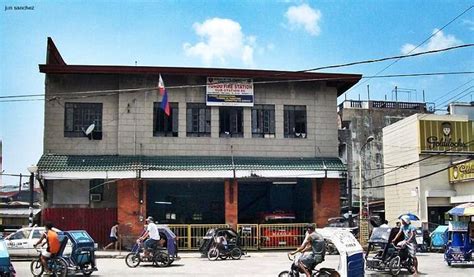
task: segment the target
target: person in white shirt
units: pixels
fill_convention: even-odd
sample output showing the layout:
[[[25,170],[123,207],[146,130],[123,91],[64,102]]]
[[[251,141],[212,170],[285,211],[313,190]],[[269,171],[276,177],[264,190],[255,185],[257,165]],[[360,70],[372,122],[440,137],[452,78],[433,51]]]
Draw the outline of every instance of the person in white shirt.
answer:
[[[119,236],[118,229],[119,224],[118,222],[114,222],[114,224],[111,228],[110,233],[110,243],[106,246],[105,246],[103,250],[107,250],[110,247],[114,245],[116,251],[117,249]]]
[[[150,215],[146,220],[147,226],[147,228],[145,232],[137,241],[137,243],[141,243],[140,242],[145,240],[144,245],[145,245],[144,254],[146,258],[149,254],[149,251],[154,249],[157,245],[160,239],[160,237],[157,226],[156,225],[153,221],[153,219]]]

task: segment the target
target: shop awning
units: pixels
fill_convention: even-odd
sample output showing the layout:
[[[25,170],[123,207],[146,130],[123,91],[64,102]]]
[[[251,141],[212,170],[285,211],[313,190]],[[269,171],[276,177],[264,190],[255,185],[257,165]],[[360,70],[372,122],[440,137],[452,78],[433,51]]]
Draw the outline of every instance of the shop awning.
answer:
[[[303,158],[268,157],[236,157],[222,156],[139,156],[117,155],[64,155],[46,154],[41,157],[38,166],[40,176],[45,179],[93,179],[126,178],[160,179],[167,178],[230,178],[234,177],[239,178],[324,178],[339,178],[341,172],[347,170],[339,158],[327,157]]]

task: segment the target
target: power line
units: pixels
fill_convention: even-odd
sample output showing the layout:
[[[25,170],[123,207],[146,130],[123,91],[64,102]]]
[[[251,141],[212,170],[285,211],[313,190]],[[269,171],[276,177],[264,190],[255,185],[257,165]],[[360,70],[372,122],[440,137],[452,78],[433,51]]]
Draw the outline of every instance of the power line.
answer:
[[[361,184],[367,183],[377,178],[379,178],[396,171],[402,168],[407,168],[407,167],[421,162],[434,157],[444,154],[453,149],[458,147],[453,146],[441,152],[433,154],[431,154],[428,156],[423,158],[416,161],[411,162],[401,165],[394,169],[389,171],[370,178],[370,179],[364,181],[360,180],[359,179],[359,184],[363,183]],[[468,145],[469,145],[473,143],[474,141],[470,141],[465,144]]]
[[[423,41],[410,51],[409,50],[408,55],[417,49],[422,45],[425,43],[444,29],[467,12],[474,7],[474,6],[471,6],[465,10],[446,24],[435,32],[433,34]],[[376,73],[375,76],[377,76],[384,71],[389,68],[400,60],[401,59],[397,59],[390,64],[385,67],[381,70]],[[361,83],[349,89],[349,90],[354,89],[370,81],[370,79],[368,79],[368,80]]]
[[[421,176],[406,180],[385,185],[374,186],[370,187],[362,188],[364,190],[372,189],[376,188],[387,187],[395,186],[413,181],[419,180],[437,174],[455,166],[456,166],[456,164],[452,164],[445,168],[440,169],[435,171]],[[467,159],[465,162],[467,162],[473,160],[472,157],[471,159]]]
[[[432,101],[432,102],[436,103],[437,101],[442,99],[444,98],[453,92],[459,89],[469,83],[473,81],[474,81],[474,79],[470,79],[470,80],[454,89],[439,97]]]
[[[386,61],[396,59],[398,60],[406,58],[436,53],[443,52],[455,49],[461,48],[470,47],[474,46],[474,44],[462,44],[464,45],[460,45],[441,49],[427,51],[414,53],[415,54],[409,54],[389,57],[369,60],[353,62],[349,63],[334,65],[314,68],[300,71],[296,71],[299,72],[307,72],[320,70],[324,69],[337,68],[357,65],[362,64],[366,64]],[[378,74],[374,75],[377,76]]]
[[[155,87],[143,87],[145,88],[125,89],[104,90],[82,91],[62,93],[55,93],[49,98],[46,100],[51,101],[59,98],[64,99],[73,99],[91,97],[105,96],[116,95],[122,93],[133,93],[143,91],[152,91],[158,89]],[[410,77],[430,76],[449,75],[465,75],[474,74],[474,71],[460,71],[458,72],[442,72],[420,73],[396,74],[376,76],[362,76],[361,79],[374,78],[387,78]],[[359,79],[359,77],[342,77],[340,78],[323,78],[303,79],[285,80],[267,81],[253,82],[257,85],[262,84],[268,84],[294,82],[330,81]],[[192,85],[170,86],[166,89],[175,89],[192,88],[207,87],[206,83],[201,85]],[[15,99],[13,100],[0,100],[0,102],[9,102],[32,101],[42,101],[45,99],[25,99],[19,100]],[[25,95],[14,96],[15,95],[3,96],[4,99],[22,97]],[[45,94],[40,95],[45,97]]]

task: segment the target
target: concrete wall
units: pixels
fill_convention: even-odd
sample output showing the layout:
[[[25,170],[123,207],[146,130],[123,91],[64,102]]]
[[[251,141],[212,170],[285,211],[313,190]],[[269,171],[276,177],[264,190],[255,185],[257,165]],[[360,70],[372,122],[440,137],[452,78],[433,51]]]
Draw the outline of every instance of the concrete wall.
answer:
[[[339,137],[340,143],[346,145],[346,153],[349,176],[352,180],[355,188],[360,183],[359,178],[359,156],[362,160],[362,178],[365,187],[379,186],[384,184],[384,178],[375,178],[383,173],[384,166],[383,161],[382,129],[417,112],[414,110],[371,108],[353,108],[345,107],[339,110],[340,127],[349,125],[349,131],[341,132]],[[370,199],[384,199],[384,188],[377,188],[368,190],[364,193],[364,197],[370,196]],[[374,140],[361,150],[367,139],[370,135],[374,136]],[[359,196],[358,189],[352,192],[356,196],[355,201]]]
[[[413,115],[403,120],[384,128],[383,129],[383,149],[384,163],[387,167],[384,171],[385,185],[388,185],[407,180],[419,177],[419,164],[414,164],[405,168],[401,168],[394,171],[395,168],[388,168],[388,166],[398,166],[419,160],[418,139],[418,115]],[[393,186],[385,187],[385,215],[390,224],[394,225],[397,219],[400,214],[410,212],[418,214],[419,208],[418,197],[412,195],[412,191],[420,191],[420,184],[419,180],[413,181]]]
[[[153,137],[153,103],[161,101],[161,96],[154,90],[131,93],[121,93],[117,95],[71,98],[67,95],[52,101],[46,101],[44,153],[73,154],[166,155],[230,155],[230,144],[234,145],[234,155],[239,156],[309,157],[320,156],[337,157],[337,126],[336,101],[337,93],[335,88],[325,86],[324,82],[314,83],[303,82],[294,84],[279,83],[275,84],[256,84],[254,89],[255,95],[255,104],[275,104],[276,138],[251,138],[251,108],[244,108],[244,138],[219,138],[219,115],[217,106],[212,108],[211,127],[211,137],[186,137],[186,103],[205,103],[205,87],[191,87],[179,89],[168,88],[169,101],[179,103],[179,137]],[[155,87],[158,81],[158,76],[152,75],[61,75],[47,74],[46,94],[48,99],[58,93],[97,90],[105,90],[150,87]],[[64,102],[103,102],[103,140],[89,140],[85,138],[64,138]],[[283,138],[283,109],[284,105],[306,105],[307,113],[307,139]],[[164,79],[168,87],[185,84],[189,85],[205,83],[205,78],[176,76]]]

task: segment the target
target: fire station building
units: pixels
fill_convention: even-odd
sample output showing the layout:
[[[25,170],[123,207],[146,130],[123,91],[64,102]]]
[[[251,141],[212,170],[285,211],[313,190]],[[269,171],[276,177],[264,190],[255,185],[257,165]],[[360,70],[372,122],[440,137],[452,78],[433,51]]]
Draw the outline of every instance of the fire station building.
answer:
[[[45,108],[44,153],[38,163],[38,173],[46,190],[43,220],[53,220],[59,228],[84,228],[98,241],[106,240],[111,223],[116,220],[130,228],[129,232],[137,233],[142,229],[143,219],[150,215],[161,223],[178,224],[227,224],[234,226],[238,223],[260,223],[265,215],[277,212],[294,215],[296,222],[314,222],[319,226],[325,226],[328,218],[340,215],[339,179],[346,169],[338,157],[338,139],[336,101],[339,96],[360,80],[362,75],[235,69],[126,66],[67,65],[52,40],[48,38],[46,64],[39,65],[40,72],[45,74]],[[160,75],[167,91],[161,94],[158,87]],[[169,105],[169,114],[162,108]]]

